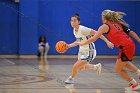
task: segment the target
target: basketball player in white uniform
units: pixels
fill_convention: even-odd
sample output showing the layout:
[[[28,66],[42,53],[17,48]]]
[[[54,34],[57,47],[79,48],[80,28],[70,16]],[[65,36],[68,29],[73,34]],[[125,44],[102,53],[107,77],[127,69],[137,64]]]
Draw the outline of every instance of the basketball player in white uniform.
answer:
[[[83,45],[85,46],[80,46],[78,56],[78,60],[74,65],[72,69],[71,76],[64,82],[67,84],[73,84],[74,82],[74,77],[77,75],[78,71],[83,70],[96,70],[98,75],[99,74],[101,73],[101,63],[95,64],[97,65],[90,64],[96,56],[96,51],[94,43],[90,43],[92,44]],[[76,41],[70,44],[68,44],[68,48],[70,48],[76,46],[77,46],[77,42],[76,44],[77,41],[84,42],[88,40],[90,38],[96,33],[96,31],[90,28],[80,25],[80,19],[79,14],[76,14],[72,16],[71,19],[71,25],[74,29],[74,31],[73,32],[76,38]],[[108,46],[108,47],[112,48],[115,46],[102,35],[100,38],[106,42]]]

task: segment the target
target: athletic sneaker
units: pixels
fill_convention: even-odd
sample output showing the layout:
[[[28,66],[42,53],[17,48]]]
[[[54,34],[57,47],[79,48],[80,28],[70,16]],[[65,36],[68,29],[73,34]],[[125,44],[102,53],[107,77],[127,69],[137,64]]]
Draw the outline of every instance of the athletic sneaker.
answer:
[[[69,78],[65,81],[65,84],[74,84],[74,80],[73,80]]]
[[[101,63],[99,63],[95,66],[97,66],[96,72],[98,76],[99,75],[101,74],[102,67]]]
[[[138,82],[136,85],[132,85],[128,87],[127,87],[124,89],[128,91],[132,91],[139,90],[140,88],[140,84]]]
[[[65,88],[70,89],[74,89],[74,84],[65,84]]]

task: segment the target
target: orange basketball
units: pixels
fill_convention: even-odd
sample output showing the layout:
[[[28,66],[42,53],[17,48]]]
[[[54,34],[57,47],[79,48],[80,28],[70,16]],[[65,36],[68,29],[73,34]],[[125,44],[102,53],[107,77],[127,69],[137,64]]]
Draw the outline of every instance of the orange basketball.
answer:
[[[55,48],[56,46],[56,51],[60,53],[62,53],[66,52],[67,48],[68,47],[66,42],[62,41],[58,41],[60,42],[57,42]]]

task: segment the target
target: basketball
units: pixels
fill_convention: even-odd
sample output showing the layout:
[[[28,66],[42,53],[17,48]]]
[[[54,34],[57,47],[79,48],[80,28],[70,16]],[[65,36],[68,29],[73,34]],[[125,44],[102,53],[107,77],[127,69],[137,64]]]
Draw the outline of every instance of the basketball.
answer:
[[[60,53],[65,53],[67,51],[67,47],[68,47],[66,42],[64,41],[60,41],[56,43],[56,51]]]

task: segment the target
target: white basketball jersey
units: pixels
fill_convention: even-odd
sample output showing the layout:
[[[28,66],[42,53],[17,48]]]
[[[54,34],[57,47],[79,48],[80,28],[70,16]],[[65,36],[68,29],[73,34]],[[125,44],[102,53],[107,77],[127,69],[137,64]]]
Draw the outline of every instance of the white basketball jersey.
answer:
[[[78,31],[76,32],[74,28],[73,32],[75,36],[77,41],[81,42],[85,42],[86,41],[93,36],[90,35],[90,33],[92,30],[93,29],[80,25]],[[80,50],[85,51],[89,51],[95,49],[95,47],[94,43],[90,43],[92,44],[83,45],[85,46],[80,46],[79,51],[82,51]]]

